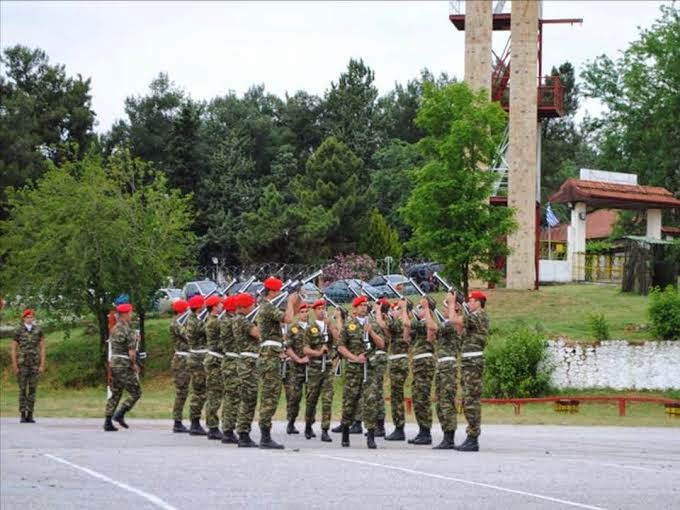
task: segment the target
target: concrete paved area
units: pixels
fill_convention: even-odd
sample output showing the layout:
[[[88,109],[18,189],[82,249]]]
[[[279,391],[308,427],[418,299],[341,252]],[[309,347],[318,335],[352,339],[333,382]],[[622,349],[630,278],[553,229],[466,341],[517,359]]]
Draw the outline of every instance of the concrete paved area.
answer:
[[[284,451],[243,450],[199,437],[170,433],[170,421],[130,420],[131,429],[104,434],[101,420],[75,419],[38,419],[38,424],[19,424],[16,418],[0,418],[0,506],[3,510],[18,509],[180,509],[221,508],[389,508],[542,509],[547,508],[680,509],[680,428],[652,428],[521,426],[485,425],[479,453],[459,453],[378,440],[378,450],[367,451],[363,437],[352,435],[352,448],[341,448],[339,435],[333,434],[333,444],[284,434],[284,423],[276,423],[273,437],[287,444]],[[415,435],[416,426],[408,426],[408,437]],[[458,431],[457,443],[462,441],[465,433]],[[434,440],[438,443],[442,433],[435,431]]]

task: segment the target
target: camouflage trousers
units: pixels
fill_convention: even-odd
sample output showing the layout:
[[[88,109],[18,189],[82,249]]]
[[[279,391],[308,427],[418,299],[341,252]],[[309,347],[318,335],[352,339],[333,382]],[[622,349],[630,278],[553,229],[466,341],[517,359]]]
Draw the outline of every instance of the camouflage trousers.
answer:
[[[334,380],[333,367],[330,361],[326,365],[325,371],[321,371],[321,363],[311,362],[308,369],[308,379],[306,391],[306,400],[305,421],[311,423],[315,423],[317,405],[320,397],[322,401],[322,428],[327,430],[330,426],[330,407],[332,407],[333,387]],[[328,401],[330,395],[330,406]]]
[[[39,377],[38,365],[20,365],[17,378],[19,389],[19,407],[20,413],[33,412],[35,403],[37,385]]]
[[[484,358],[481,356],[473,358],[463,358],[461,367],[464,414],[468,424],[466,434],[472,437],[478,437],[481,432],[481,404],[482,382],[484,366]]]
[[[204,361],[205,355],[201,353],[192,353],[189,358],[188,365],[190,371],[191,377],[190,420],[197,420],[201,418],[202,411],[206,401],[206,372],[204,366]]]
[[[238,359],[235,358],[225,357],[222,363],[223,392],[222,411],[222,429],[225,431],[233,431],[236,426],[239,407],[241,398],[240,391],[240,381],[238,371]]]
[[[280,399],[282,384],[280,372],[281,363],[279,357],[273,357],[269,358],[260,358],[258,361],[258,372],[260,380],[260,393],[259,422],[260,428],[271,428],[272,418],[276,411]]]
[[[452,432],[456,430],[457,422],[457,411],[455,405],[456,387],[457,383],[456,378],[456,359],[438,363],[436,371],[435,392],[437,399],[436,412],[443,432]]]
[[[131,366],[117,366],[113,365],[112,370],[111,388],[112,396],[107,400],[106,409],[106,417],[110,417],[114,414],[122,396],[124,390],[128,392],[129,396],[122,405],[120,409],[131,410],[141,396],[142,392],[138,377]]]
[[[239,359],[237,368],[238,374],[240,393],[240,401],[237,418],[237,433],[250,432],[257,404],[258,396],[258,385],[257,360],[249,357],[243,357]]]
[[[432,384],[435,372],[435,367],[436,361],[434,357],[425,357],[427,358],[414,359],[412,363],[413,374],[412,393],[413,406],[416,419],[419,426],[425,428],[430,429],[432,425],[432,413],[431,394]]]
[[[219,418],[218,414],[223,397],[224,389],[224,384],[221,366],[221,360],[212,355],[208,354],[205,361],[206,379],[206,425],[210,428],[219,427]]]
[[[187,356],[174,355],[171,366],[174,379],[175,392],[175,396],[173,408],[173,420],[177,421],[181,421],[183,417],[183,411],[189,392],[191,377],[187,364]]]
[[[287,363],[285,382],[285,389],[287,416],[287,420],[294,420],[298,418],[303,391],[303,387],[305,383],[305,364],[298,364],[290,360]]]
[[[378,381],[376,374],[376,370],[369,364],[367,370],[367,379],[365,383],[363,381],[364,370],[362,364],[354,363],[346,363],[345,380],[343,398],[342,425],[350,425],[357,415],[357,410],[360,400],[363,408],[363,420],[367,428],[374,429],[376,425],[376,419],[378,408],[378,402],[379,394],[377,389]]]
[[[396,359],[389,361],[389,373],[391,396],[390,394],[391,406],[392,420],[395,427],[403,427],[405,423],[404,392],[405,383],[409,372],[409,366],[408,357]]]
[[[371,361],[372,367],[375,372],[374,377],[375,386],[374,391],[376,392],[375,399],[375,408],[376,420],[385,420],[385,409],[384,386],[385,376],[387,369],[387,355],[379,355],[375,361]]]

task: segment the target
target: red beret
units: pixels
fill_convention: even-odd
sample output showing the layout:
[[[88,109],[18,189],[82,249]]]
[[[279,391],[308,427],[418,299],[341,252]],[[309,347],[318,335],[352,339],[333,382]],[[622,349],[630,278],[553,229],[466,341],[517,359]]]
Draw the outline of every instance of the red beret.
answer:
[[[28,316],[33,316],[34,314],[33,310],[28,308],[26,309],[24,309],[22,313],[22,318],[24,318]]]
[[[127,303],[123,303],[125,304],[121,304],[116,307],[116,311],[119,313],[127,313],[132,312],[133,308],[131,304]]]
[[[483,300],[485,301],[487,298],[485,294],[482,291],[476,290],[469,293],[468,299]]]
[[[323,299],[318,299],[312,304],[312,308],[315,309],[319,308],[327,306],[326,305],[326,301]]]
[[[224,307],[226,311],[230,312],[234,312],[236,308],[236,296],[227,296],[224,301]]]
[[[215,295],[210,295],[205,301],[205,305],[209,307],[213,307],[221,302],[221,298],[219,296]]]
[[[300,304],[299,311],[307,310],[309,307],[307,303]]]
[[[188,302],[189,308],[193,309],[197,309],[202,307],[203,305],[204,307],[205,302],[204,298],[199,294],[195,294],[190,298]]]
[[[358,296],[353,300],[352,305],[353,307],[357,307],[363,304],[366,304],[368,300],[366,296]]]
[[[388,299],[384,297],[383,297],[379,299],[378,299],[377,303],[381,305],[386,305],[390,306],[390,303]]]
[[[280,279],[273,277],[268,277],[268,278],[264,280],[263,284],[264,284],[265,289],[269,290],[278,291],[282,289],[283,283]]]
[[[178,300],[173,303],[172,304],[172,308],[174,312],[178,313],[182,313],[186,311],[188,307],[188,305],[187,301],[183,300]]]
[[[253,296],[247,293],[242,293],[236,296],[236,308],[247,308],[255,304],[256,300]]]

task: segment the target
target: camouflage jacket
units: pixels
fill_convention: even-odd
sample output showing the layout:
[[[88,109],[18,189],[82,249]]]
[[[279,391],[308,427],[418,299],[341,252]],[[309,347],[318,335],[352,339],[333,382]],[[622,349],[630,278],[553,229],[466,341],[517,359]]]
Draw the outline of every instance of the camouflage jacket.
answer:
[[[269,302],[269,300],[264,299],[261,303],[257,319],[257,323],[259,328],[262,343],[269,341],[279,342],[283,343],[283,337],[281,327],[284,316],[284,312],[280,310]],[[262,346],[260,349],[260,357],[267,359],[274,357],[278,358],[284,347],[272,346]]]
[[[17,356],[17,362],[19,366],[38,366],[40,362],[40,343],[44,338],[44,334],[40,326],[34,323],[30,332],[23,322],[15,331],[13,339],[18,343]]]
[[[483,351],[486,345],[486,341],[489,333],[489,319],[487,314],[483,308],[476,312],[466,315],[464,319],[464,336],[462,344],[462,352],[476,352]]]
[[[174,345],[175,351],[188,352],[189,346],[186,334],[186,328],[178,323],[176,319],[171,322],[170,329],[170,334],[174,341]]]
[[[205,324],[206,338],[206,343],[207,347],[210,351],[222,354],[223,352],[223,345],[221,341],[220,330],[221,325],[219,320],[216,316],[211,314],[208,317]]]
[[[235,345],[238,347],[238,352],[257,352],[258,348],[258,340],[250,335],[248,331],[252,326],[249,320],[242,314],[237,314],[232,321],[232,326]]]
[[[196,314],[192,313],[189,317],[186,324],[186,332],[190,349],[195,350],[202,350],[207,348],[206,332],[205,323],[199,319]]]
[[[327,345],[328,349],[327,359],[332,359],[335,355],[336,350],[331,333],[327,325],[322,322],[320,325],[317,321],[313,321],[305,332],[304,339],[304,345],[309,347],[314,350],[320,350],[323,345]]]
[[[438,358],[454,356],[455,357],[460,350],[462,338],[461,337],[456,330],[453,324],[447,320],[445,323],[440,326],[435,342],[435,346],[436,354]]]
[[[225,313],[220,326],[220,338],[222,345],[222,352],[226,353],[228,352],[235,353],[239,353],[239,346],[234,335],[234,330],[233,325],[235,317],[233,314]]]
[[[389,355],[403,354],[407,354],[411,345],[403,340],[403,323],[401,319],[391,317],[386,321],[388,327],[387,336],[389,336]]]
[[[345,346],[353,355],[367,354],[370,349],[364,341],[364,326],[359,321],[357,317],[348,318],[348,319],[344,326],[340,336],[339,346]]]
[[[434,352],[434,345],[427,340],[427,329],[426,322],[420,320],[412,319],[411,324],[411,332],[413,340],[413,355],[416,355]]]
[[[309,329],[309,327],[315,325],[298,321],[289,326],[286,338],[287,347],[292,349],[298,357],[304,357],[304,352],[303,350],[306,333]]]
[[[136,349],[136,341],[134,332],[129,325],[119,320],[110,332],[109,340],[111,347],[111,366],[130,366],[129,351]]]

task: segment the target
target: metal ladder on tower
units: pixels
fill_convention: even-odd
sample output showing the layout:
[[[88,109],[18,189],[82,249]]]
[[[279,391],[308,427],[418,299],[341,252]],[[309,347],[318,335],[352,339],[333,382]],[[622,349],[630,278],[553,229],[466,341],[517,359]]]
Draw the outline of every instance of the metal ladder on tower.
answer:
[[[498,148],[495,160],[491,169],[496,175],[492,190],[492,196],[499,196],[499,194],[507,194],[508,184],[508,171],[507,154],[509,143],[509,125],[507,125],[501,142]]]

